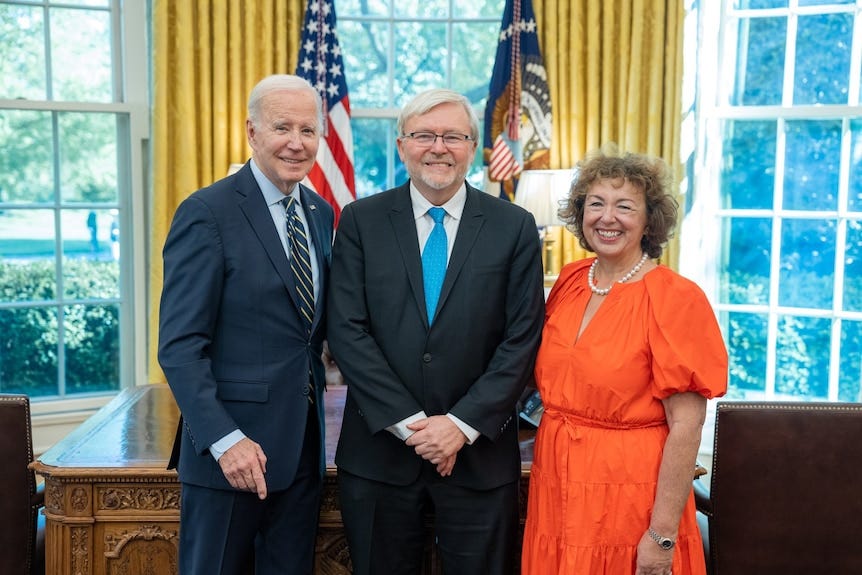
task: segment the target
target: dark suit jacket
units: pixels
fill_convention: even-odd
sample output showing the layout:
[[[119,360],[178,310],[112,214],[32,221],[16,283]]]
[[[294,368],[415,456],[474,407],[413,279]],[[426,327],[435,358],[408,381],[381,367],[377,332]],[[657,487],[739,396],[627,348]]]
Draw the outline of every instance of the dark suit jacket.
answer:
[[[532,372],[544,316],[543,281],[540,244],[534,218],[523,209],[468,186],[466,202],[445,277],[433,326],[429,328],[425,305],[420,254],[408,183],[399,187],[353,203],[343,210],[333,249],[332,276],[328,307],[328,337],[331,350],[349,386],[335,464],[358,476],[398,485],[414,482],[421,470],[422,458],[385,428],[423,409],[428,416],[450,412],[482,433],[473,445],[465,445],[459,453],[450,481],[476,489],[494,488],[521,477],[515,405]]]
[[[308,408],[308,372],[312,371],[322,438],[324,373],[320,355],[325,333],[324,297],[318,297],[311,340],[305,334],[295,300],[297,296],[290,267],[267,206],[248,163],[240,171],[192,194],[177,208],[164,249],[164,285],[160,308],[159,361],[182,413],[178,470],[181,481],[206,487],[232,489],[208,449],[210,445],[236,428],[261,445],[267,457],[266,485],[270,491],[286,488],[295,476],[303,439]],[[301,187],[301,199],[315,247],[320,275],[320,294],[327,293],[334,213],[330,205],[308,188]]]

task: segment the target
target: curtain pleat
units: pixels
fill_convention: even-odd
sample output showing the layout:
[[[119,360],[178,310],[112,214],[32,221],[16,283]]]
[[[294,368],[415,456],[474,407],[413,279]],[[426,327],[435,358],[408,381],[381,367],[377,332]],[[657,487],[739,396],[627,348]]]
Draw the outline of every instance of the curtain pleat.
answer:
[[[683,172],[679,156],[680,145],[683,5],[679,0],[534,0],[540,43],[548,75],[553,108],[553,141],[551,151],[551,168],[573,167],[587,152],[609,142],[616,142],[622,150],[659,156],[668,162],[678,181]],[[560,249],[555,249],[556,267],[589,255],[567,230],[561,228],[550,231]],[[674,238],[664,251],[662,262],[676,268],[678,261],[678,243]]]
[[[175,208],[190,193],[224,176],[230,164],[245,162],[250,155],[245,133],[246,104],[249,91],[264,76],[275,73],[292,73],[296,68],[305,0],[153,0],[153,87],[152,134],[153,192],[150,268],[149,379],[152,383],[165,380],[156,360],[159,304],[163,278],[161,252]]]

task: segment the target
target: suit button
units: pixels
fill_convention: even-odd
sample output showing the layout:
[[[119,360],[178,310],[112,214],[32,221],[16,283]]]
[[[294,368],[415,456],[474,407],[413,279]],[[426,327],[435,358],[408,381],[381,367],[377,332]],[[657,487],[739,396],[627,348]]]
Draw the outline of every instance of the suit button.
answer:
[[[429,363],[431,362],[432,356],[430,353],[425,353],[422,358],[424,363]]]
[[[309,396],[310,388],[307,384],[303,386],[302,390],[302,394],[307,396],[308,394]]]

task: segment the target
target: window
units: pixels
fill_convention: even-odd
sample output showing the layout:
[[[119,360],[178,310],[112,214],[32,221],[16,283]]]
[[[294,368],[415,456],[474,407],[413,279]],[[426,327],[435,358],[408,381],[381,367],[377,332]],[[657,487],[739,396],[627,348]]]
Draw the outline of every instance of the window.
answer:
[[[336,4],[339,41],[345,58],[345,70],[351,104],[357,196],[363,197],[404,182],[408,178],[398,156],[395,143],[397,115],[401,106],[412,97],[425,89],[447,87],[466,95],[473,104],[480,119],[488,92],[505,0],[480,0],[473,2],[451,2],[447,0],[430,0],[421,3],[392,0],[338,0]],[[472,185],[482,186],[482,149],[480,144],[468,179]]]
[[[683,262],[691,270],[698,261],[711,290],[730,351],[730,398],[862,401],[862,132],[862,107],[860,103],[860,72],[862,68],[862,5],[850,0],[724,0],[720,2],[698,2],[701,22],[721,22],[716,37],[710,37],[711,26],[701,25],[699,47],[697,167],[690,183],[688,209],[696,224],[683,232]]]
[[[0,151],[0,392],[28,393],[34,398],[67,398],[77,395],[115,390],[134,381],[134,303],[133,260],[132,226],[142,224],[142,146],[131,143],[145,139],[148,122],[147,89],[143,0],[122,3],[118,0],[66,0],[61,4],[46,0],[0,0]],[[126,45],[125,18],[138,18]],[[144,71],[127,79],[124,70]],[[129,66],[133,58],[144,65]]]

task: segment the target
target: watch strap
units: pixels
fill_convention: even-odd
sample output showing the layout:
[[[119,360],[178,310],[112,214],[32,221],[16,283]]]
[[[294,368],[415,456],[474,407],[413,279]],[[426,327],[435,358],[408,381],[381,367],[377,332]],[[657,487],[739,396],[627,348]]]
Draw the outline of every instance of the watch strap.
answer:
[[[648,534],[662,549],[667,550],[671,550],[675,545],[675,540],[662,536],[655,531],[652,527],[648,527]]]

